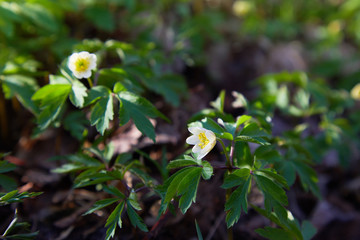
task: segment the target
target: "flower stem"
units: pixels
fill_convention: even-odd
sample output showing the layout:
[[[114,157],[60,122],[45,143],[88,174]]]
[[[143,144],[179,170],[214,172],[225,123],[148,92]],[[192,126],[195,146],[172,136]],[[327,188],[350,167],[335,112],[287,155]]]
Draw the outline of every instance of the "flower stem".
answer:
[[[89,78],[87,78],[88,83],[90,88],[94,87],[93,86],[92,80]]]
[[[232,164],[230,158],[230,157],[226,149],[224,142],[220,139],[218,137],[218,140],[220,143],[223,149],[226,159],[226,165],[230,168],[232,168]]]

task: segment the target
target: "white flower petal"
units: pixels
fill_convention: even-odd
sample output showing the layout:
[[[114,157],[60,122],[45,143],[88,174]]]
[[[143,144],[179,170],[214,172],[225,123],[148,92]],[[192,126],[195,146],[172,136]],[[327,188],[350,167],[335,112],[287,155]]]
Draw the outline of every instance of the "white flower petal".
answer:
[[[205,155],[206,156],[208,152],[202,151],[198,154],[198,159],[202,159]]]
[[[199,153],[203,150],[201,148],[198,144],[196,145],[192,148],[192,151],[195,153]]]
[[[83,77],[81,78],[89,78],[90,77],[92,73],[91,74],[91,70],[87,70],[89,71],[84,71],[83,73]]]
[[[189,132],[190,132],[195,135],[199,135],[198,134],[205,131],[205,129],[198,127],[190,127],[188,128]]]
[[[87,78],[91,77],[92,72],[90,71],[96,68],[96,59],[97,59],[95,54],[90,54],[89,52],[83,51],[78,53],[73,53],[69,58],[68,63],[68,67],[73,73],[76,78]]]
[[[186,143],[191,145],[195,145],[199,143],[199,139],[198,136],[194,135],[191,136],[186,139]]]
[[[206,130],[205,133],[205,135],[210,142],[216,141],[216,136],[212,131],[208,130]]]

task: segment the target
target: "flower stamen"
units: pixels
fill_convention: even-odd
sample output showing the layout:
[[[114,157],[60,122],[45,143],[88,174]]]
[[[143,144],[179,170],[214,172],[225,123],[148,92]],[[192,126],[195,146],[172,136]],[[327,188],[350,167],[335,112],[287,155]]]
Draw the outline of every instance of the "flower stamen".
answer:
[[[202,150],[209,142],[209,141],[205,134],[206,133],[199,133],[198,137],[200,141],[200,143],[198,144]]]

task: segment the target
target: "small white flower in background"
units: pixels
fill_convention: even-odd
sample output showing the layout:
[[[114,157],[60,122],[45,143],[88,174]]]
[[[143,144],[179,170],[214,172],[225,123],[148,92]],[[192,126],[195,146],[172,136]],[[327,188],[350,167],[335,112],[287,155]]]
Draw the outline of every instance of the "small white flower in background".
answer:
[[[352,89],[350,93],[352,98],[356,100],[360,100],[360,83],[359,83],[355,85]]]
[[[201,159],[206,155],[212,150],[216,143],[216,138],[215,134],[211,131],[200,127],[189,127],[188,129],[193,135],[189,137],[186,139],[186,143],[187,143],[194,146],[192,149],[193,152],[198,154],[198,159]]]
[[[70,70],[71,70],[75,77],[79,79],[84,78],[88,78],[92,75],[91,70],[95,69],[96,67],[96,61],[97,59],[95,54],[90,54],[89,52],[83,51],[78,53],[74,53],[69,57],[68,66]]]

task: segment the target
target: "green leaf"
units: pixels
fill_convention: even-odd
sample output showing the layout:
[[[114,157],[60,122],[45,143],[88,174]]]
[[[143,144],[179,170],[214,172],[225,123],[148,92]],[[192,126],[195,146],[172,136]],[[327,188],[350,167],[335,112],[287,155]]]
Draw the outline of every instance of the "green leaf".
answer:
[[[82,174],[78,175],[74,182],[74,188],[78,188],[87,186],[91,185],[95,185],[101,183],[112,180],[115,180],[116,178],[107,173],[96,173],[96,172],[91,174],[87,172],[83,172]]]
[[[195,218],[196,233],[197,231],[198,240],[203,240],[203,237],[201,232],[200,227],[199,227],[197,222]]]
[[[299,88],[294,97],[295,103],[302,109],[308,109],[310,104],[310,93],[301,88]]]
[[[187,89],[186,82],[182,76],[180,75],[173,75],[168,74],[158,77],[148,78],[145,82],[147,87],[155,92],[164,96],[165,100],[169,103],[176,107],[178,107],[180,103],[180,99],[182,96],[186,96],[187,92]]]
[[[3,77],[2,86],[5,96],[8,99],[14,96],[16,96],[23,106],[25,107],[35,114],[39,113],[39,109],[38,108],[31,99],[31,98],[35,92],[38,88],[36,81],[32,78],[27,77],[22,75],[4,75]]]
[[[237,128],[242,124],[246,123],[250,121],[252,117],[247,115],[244,115],[240,116],[238,119],[237,117],[236,124],[236,128]]]
[[[234,146],[235,164],[236,166],[241,167],[252,167],[254,164],[254,157],[252,156],[250,148],[248,142],[236,141]]]
[[[272,169],[260,169],[255,171],[256,175],[261,175],[279,184],[283,187],[287,189],[289,189],[286,179],[280,175],[272,171],[270,170]]]
[[[277,93],[276,98],[276,105],[281,109],[286,109],[289,105],[289,94],[288,89],[286,85],[282,85],[284,86],[281,86]]]
[[[106,87],[102,86],[94,86],[96,87],[92,87],[89,91],[87,97],[85,97],[84,101],[84,106],[87,106],[94,103],[101,98],[107,97],[110,93],[110,89]]]
[[[127,213],[129,217],[131,223],[134,227],[138,227],[141,230],[145,232],[148,232],[147,226],[145,224],[138,214],[135,211],[132,207],[131,203],[128,200],[127,202]]]
[[[96,202],[95,203],[86,213],[82,214],[84,215],[87,215],[93,213],[93,212],[110,205],[118,201],[120,199],[116,198],[110,198],[106,199],[100,200]]]
[[[128,203],[130,203],[133,208],[139,211],[139,210],[143,210],[142,209],[137,199],[137,196],[135,192],[133,191],[132,190],[128,198]]]
[[[84,131],[86,130],[86,126],[88,123],[88,121],[85,116],[83,112],[79,111],[75,111],[70,113],[64,118],[63,122],[64,128],[70,132],[72,136],[79,140],[83,139],[84,137]]]
[[[235,141],[251,142],[256,143],[262,145],[270,145],[270,143],[269,143],[263,139],[259,137],[253,137],[241,135],[235,138]]]
[[[117,198],[125,199],[125,195],[116,187],[111,185],[107,186],[109,185],[104,185],[103,187],[105,192],[106,192],[113,195],[119,197]]]
[[[252,142],[257,143],[263,145],[269,145],[269,143],[265,140],[262,138],[268,138],[271,136],[267,133],[260,127],[255,123],[251,123],[249,124],[248,124],[243,128],[238,137],[235,138],[235,141],[237,141]]]
[[[8,162],[9,161],[3,160],[1,160],[0,163],[0,173],[3,173],[13,171],[15,168],[16,170],[16,165]]]
[[[250,175],[250,169],[246,168],[241,168],[243,169],[238,169],[234,171],[230,174],[225,177],[223,185],[221,187],[225,189],[227,189],[243,184]]]
[[[213,169],[212,165],[208,162],[206,161],[202,161],[202,167],[203,165],[202,172],[202,176],[205,180],[209,180],[213,174]]]
[[[87,95],[87,89],[84,84],[77,80],[76,80],[72,82],[72,86],[70,96],[70,100],[74,106],[78,107],[82,108],[84,104],[84,100]]]
[[[195,160],[187,159],[179,159],[171,161],[170,161],[168,165],[167,164],[167,169],[181,168],[182,167],[193,165],[198,165],[198,164]]]
[[[264,237],[271,240],[289,240],[294,239],[292,234],[282,229],[274,228],[270,227],[266,227],[263,229],[257,229],[254,231],[263,237]]]
[[[179,207],[182,213],[185,214],[189,207],[190,207],[193,201],[195,203],[197,190],[201,174],[201,168],[196,168],[195,170],[187,175],[185,180],[180,183],[179,187],[178,194],[181,195],[179,202]]]
[[[147,117],[153,118],[158,117],[168,120],[165,116],[156,109],[149,101],[144,98],[132,93],[124,91],[117,94],[121,102],[121,106],[119,116],[120,120],[120,124],[126,124],[131,118],[136,126],[140,131],[151,139],[155,142],[155,132],[154,127],[151,123]]]
[[[269,199],[270,201],[274,200],[283,205],[287,205],[288,203],[287,197],[285,191],[276,183],[267,177],[261,175],[255,171],[254,175],[256,176],[256,180],[257,184],[262,192],[264,193],[266,199],[267,197],[271,198]]]
[[[307,221],[303,221],[302,224],[301,230],[304,240],[308,240],[312,239],[313,235],[314,237],[317,232],[317,229],[313,226],[314,225],[310,223],[312,222]]]
[[[58,116],[71,90],[71,84],[56,84],[52,85],[47,85],[38,90],[32,97],[32,100],[40,104],[41,113],[37,116],[39,128],[42,130],[48,127]]]
[[[121,217],[123,209],[124,209],[125,203],[123,200],[121,203],[119,203],[112,213],[111,213],[106,222],[105,227],[107,227],[108,228],[106,234],[106,240],[110,240],[114,236],[117,224],[121,229],[122,225],[122,222]]]
[[[306,191],[310,189],[318,198],[321,198],[321,194],[318,185],[317,186],[318,178],[315,170],[303,162],[301,161],[295,160],[297,161],[292,161],[296,169],[296,171],[299,175],[302,185]]]
[[[216,100],[212,102],[210,102],[210,105],[220,112],[223,113],[224,111],[225,93],[225,90],[222,90]]]
[[[225,207],[225,211],[227,211],[226,217],[226,221],[227,225],[228,228],[232,226],[239,220],[241,213],[241,211],[247,212],[248,207],[247,196],[249,190],[251,179],[249,175],[246,180],[242,182],[238,188],[232,193],[227,201],[226,200]]]
[[[292,215],[290,211],[286,210],[285,208],[280,205],[278,205],[273,209],[276,209],[276,212],[269,212],[256,206],[252,205],[251,205],[256,211],[277,225],[290,234],[291,234],[291,239],[303,240],[303,237],[298,224],[297,222]]]
[[[240,133],[240,135],[250,136],[253,137],[269,137],[271,136],[255,123],[250,123],[245,126]]]
[[[279,170],[279,172],[283,175],[287,182],[289,186],[292,186],[294,183],[296,179],[296,169],[292,161],[287,161],[283,160],[285,161],[281,162],[281,166]]]
[[[109,92],[107,96],[102,98],[96,102],[94,106],[91,111],[90,122],[92,126],[95,125],[97,130],[103,135],[105,131],[109,126],[109,122],[114,119],[113,118],[114,113],[113,110],[113,99],[111,93]]]
[[[196,193],[201,174],[202,174],[202,167],[187,167],[182,169],[177,172],[167,180],[163,185],[168,186],[166,192],[164,199],[164,203],[168,203],[176,196],[182,195],[179,202],[179,207],[184,214],[190,206],[192,202],[194,202],[196,198]]]
[[[62,166],[52,170],[53,173],[59,173],[59,174],[72,172],[77,171],[78,171],[88,168],[85,166],[77,164],[70,163],[68,164],[63,164]]]

